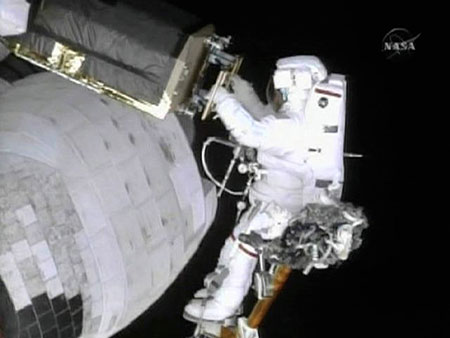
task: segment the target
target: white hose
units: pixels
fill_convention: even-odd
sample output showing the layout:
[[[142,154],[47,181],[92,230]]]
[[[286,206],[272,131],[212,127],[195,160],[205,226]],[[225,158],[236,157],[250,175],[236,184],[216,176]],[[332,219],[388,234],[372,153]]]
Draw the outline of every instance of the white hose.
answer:
[[[230,147],[234,148],[237,146],[235,143],[215,137],[210,137],[203,143],[201,155],[202,166],[204,170],[206,175],[215,185],[231,195],[236,196],[240,196],[244,195],[244,191],[234,191],[225,187],[226,182],[220,182],[214,178],[209,169],[206,160],[206,150],[208,146],[212,143],[218,143]]]

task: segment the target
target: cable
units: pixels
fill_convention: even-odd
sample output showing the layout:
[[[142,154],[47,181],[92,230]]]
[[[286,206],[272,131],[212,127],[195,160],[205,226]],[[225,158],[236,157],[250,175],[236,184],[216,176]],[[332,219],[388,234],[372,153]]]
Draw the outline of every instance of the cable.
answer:
[[[209,169],[206,160],[206,150],[208,146],[212,143],[216,143],[224,145],[229,147],[236,148],[237,146],[235,143],[228,141],[215,137],[210,137],[203,143],[201,155],[202,166],[204,170],[207,177],[218,187],[222,190],[234,196],[243,196],[245,191],[234,191],[230,189],[225,187],[227,181],[224,179],[225,182],[220,182],[214,178]]]

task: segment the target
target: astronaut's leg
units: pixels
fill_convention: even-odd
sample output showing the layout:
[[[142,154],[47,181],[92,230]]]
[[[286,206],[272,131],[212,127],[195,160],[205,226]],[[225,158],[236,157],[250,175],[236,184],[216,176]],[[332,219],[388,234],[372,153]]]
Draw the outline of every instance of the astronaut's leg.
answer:
[[[213,321],[221,321],[234,315],[240,306],[252,283],[252,274],[257,262],[257,254],[249,247],[245,248],[244,244],[240,244],[238,248],[230,259],[227,270],[227,274],[220,286],[210,299],[193,299],[185,308],[185,318],[194,321],[204,320]]]
[[[249,233],[256,230],[264,228],[272,221],[267,213],[262,212],[263,207],[258,205],[247,212],[242,220],[234,230],[233,235],[235,240],[228,255],[226,272],[223,279],[217,289],[209,299],[194,299],[186,306],[184,315],[186,319],[193,321],[207,320],[212,321],[221,321],[234,315],[239,308],[252,283],[252,273],[256,265],[258,257],[257,253],[252,247],[240,242],[238,239],[240,233]]]
[[[200,289],[194,294],[194,298],[202,299],[211,296],[219,285],[222,276],[226,273],[225,269],[226,269],[229,263],[231,254],[237,244],[235,239],[233,235],[230,235],[226,240],[224,245],[221,250],[219,258],[216,266],[214,270],[205,277],[204,282],[204,288]]]
[[[239,223],[235,227],[230,235],[226,240],[221,250],[217,264],[215,269],[204,278],[204,288],[200,289],[194,294],[194,298],[203,299],[212,296],[220,285],[227,273],[227,268],[230,262],[232,256],[239,246],[239,241],[236,240],[237,236],[247,228],[249,223],[249,217],[253,217],[257,209],[261,207],[258,205],[252,205],[241,217]]]

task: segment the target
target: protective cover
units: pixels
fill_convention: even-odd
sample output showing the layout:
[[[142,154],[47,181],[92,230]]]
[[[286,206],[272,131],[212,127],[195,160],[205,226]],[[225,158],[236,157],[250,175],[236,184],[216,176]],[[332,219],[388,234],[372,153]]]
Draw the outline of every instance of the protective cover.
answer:
[[[150,0],[140,7],[133,6],[134,1],[120,2],[115,5],[110,5],[94,0],[44,0],[41,5],[27,33],[8,40],[19,44],[23,50],[28,50],[45,59],[49,59],[54,51],[56,42],[68,47],[82,56],[77,74],[100,82],[111,88],[134,98],[156,106],[160,105],[165,95],[167,109],[171,104],[181,82],[186,81],[187,70],[194,76],[192,70],[199,69],[205,55],[201,45],[197,40],[197,48],[192,48],[192,35],[202,42],[203,38],[212,34],[214,28],[201,29],[204,25],[199,19],[166,3]],[[192,69],[186,69],[186,63],[190,63]],[[177,103],[183,99],[177,97]]]

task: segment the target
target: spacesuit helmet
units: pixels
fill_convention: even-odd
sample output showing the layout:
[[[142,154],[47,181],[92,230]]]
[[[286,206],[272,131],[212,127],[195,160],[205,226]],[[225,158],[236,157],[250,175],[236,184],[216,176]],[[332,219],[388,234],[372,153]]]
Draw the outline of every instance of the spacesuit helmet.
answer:
[[[267,100],[272,106],[275,111],[280,111],[284,107],[291,110],[302,110],[306,104],[310,91],[315,84],[326,79],[327,75],[327,70],[321,61],[316,56],[306,56],[302,55],[283,58],[279,59],[276,63],[276,69],[272,77],[269,81],[266,91]]]

